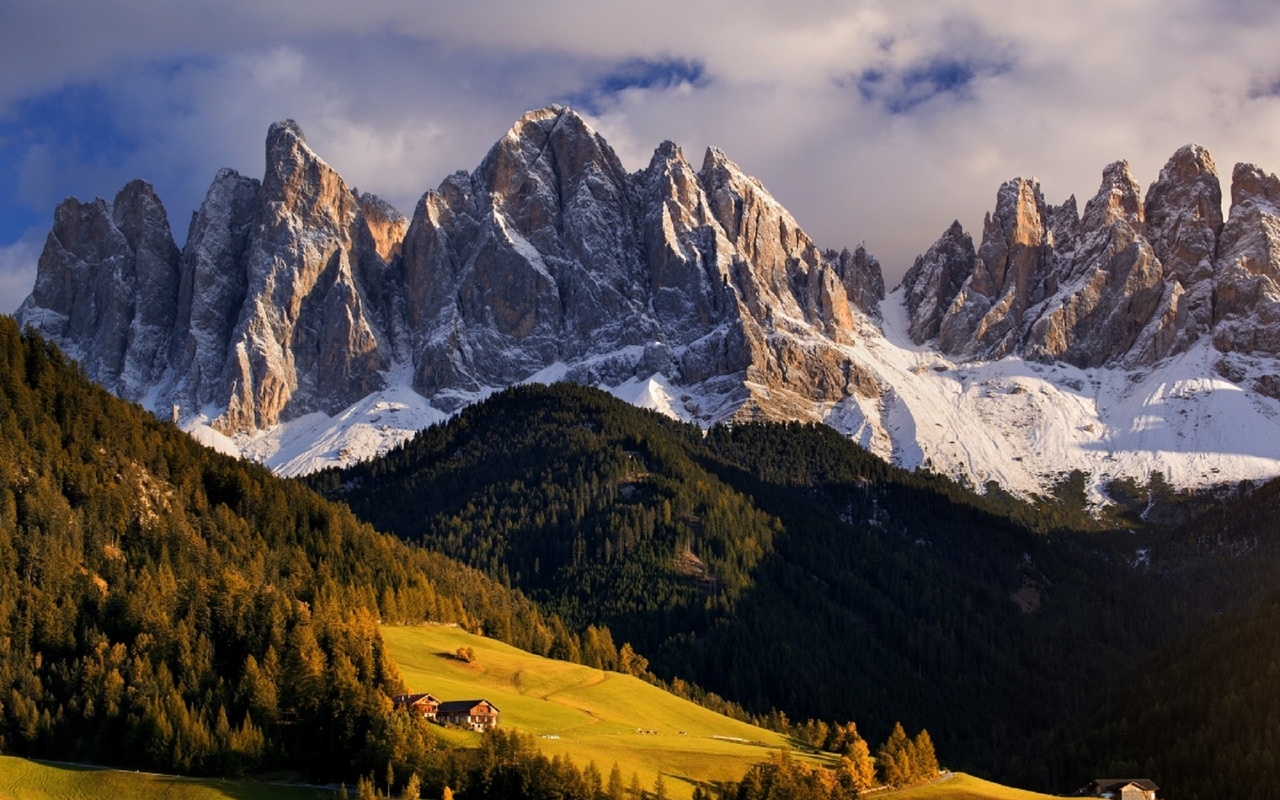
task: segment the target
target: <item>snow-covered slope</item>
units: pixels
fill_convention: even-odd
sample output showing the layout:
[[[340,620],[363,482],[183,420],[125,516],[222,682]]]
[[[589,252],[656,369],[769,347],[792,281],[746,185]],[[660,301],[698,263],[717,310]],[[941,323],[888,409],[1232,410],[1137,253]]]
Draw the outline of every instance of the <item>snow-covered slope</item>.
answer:
[[[1229,381],[1214,370],[1221,356],[1206,340],[1147,369],[1079,368],[1061,363],[1042,363],[1011,357],[993,361],[958,363],[929,347],[913,344],[907,334],[907,318],[899,289],[882,304],[884,338],[865,337],[853,355],[891,389],[877,402],[853,398],[832,407],[825,421],[876,452],[906,468],[925,467],[964,479],[981,489],[989,480],[1021,493],[1039,492],[1072,469],[1086,472],[1094,489],[1122,475],[1144,480],[1157,470],[1176,486],[1197,487],[1280,475],[1280,401],[1241,387],[1258,376],[1249,375],[1239,383]]]
[[[906,332],[907,317],[897,290],[882,303],[883,323],[860,314],[858,343],[841,348],[888,388],[880,397],[853,397],[815,409],[828,424],[890,461],[907,468],[927,468],[962,479],[981,490],[989,480],[1019,494],[1042,493],[1072,470],[1084,470],[1096,501],[1108,480],[1125,476],[1144,481],[1156,471],[1178,487],[1200,487],[1280,476],[1280,401],[1245,389],[1214,371],[1220,355],[1207,341],[1150,369],[1084,368],[1012,358],[959,364],[931,348],[913,344]],[[261,462],[283,475],[297,475],[373,457],[411,437],[415,431],[449,417],[404,383],[374,393],[332,417],[316,412],[256,433],[227,438],[210,430],[198,416],[184,421],[184,428]],[[689,411],[714,406],[714,387],[681,387],[659,373],[601,387],[627,402],[683,420],[712,421]],[[555,382],[572,373],[574,365],[558,364],[532,377],[529,382]],[[488,390],[467,399],[482,400]]]

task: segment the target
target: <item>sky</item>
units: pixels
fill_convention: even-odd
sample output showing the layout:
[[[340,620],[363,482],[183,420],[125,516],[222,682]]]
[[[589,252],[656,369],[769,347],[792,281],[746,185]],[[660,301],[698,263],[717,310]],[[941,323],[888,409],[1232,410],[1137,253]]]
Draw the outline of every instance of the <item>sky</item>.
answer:
[[[457,169],[471,169],[525,111],[558,102],[576,109],[615,148],[628,170],[642,169],[663,140],[676,141],[696,167],[708,145],[716,146],[768,188],[822,248],[864,246],[881,260],[890,287],[956,218],[977,239],[1002,181],[1035,176],[1050,204],[1074,194],[1081,205],[1096,192],[1104,165],[1125,158],[1145,188],[1176,148],[1194,141],[1212,152],[1227,193],[1232,166],[1239,160],[1280,172],[1280,4],[1270,0],[787,0],[686,0],[618,4],[569,0],[317,0],[284,3],[259,0],[0,0],[0,313],[12,313],[30,291],[54,209],[66,197],[111,199],[133,177],[151,181],[164,202],[180,246],[193,213],[221,166],[261,178],[266,130],[273,120],[295,118],[312,148],[354,186],[379,195],[409,215],[420,196]]]

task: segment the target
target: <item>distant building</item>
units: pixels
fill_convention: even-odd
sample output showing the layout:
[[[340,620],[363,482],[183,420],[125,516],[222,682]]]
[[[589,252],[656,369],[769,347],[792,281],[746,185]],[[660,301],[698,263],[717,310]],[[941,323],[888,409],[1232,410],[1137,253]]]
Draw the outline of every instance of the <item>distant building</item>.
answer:
[[[1157,792],[1159,788],[1153,781],[1143,778],[1101,778],[1094,781],[1084,790],[1085,795],[1106,798],[1113,800],[1157,800]]]
[[[498,727],[499,709],[487,700],[478,700],[449,701],[438,704],[435,719],[441,724],[462,727],[477,731],[489,730]]]
[[[437,719],[438,710],[441,704],[439,700],[429,693],[399,695],[393,698],[393,704],[396,709],[403,708],[418,716],[434,721]]]

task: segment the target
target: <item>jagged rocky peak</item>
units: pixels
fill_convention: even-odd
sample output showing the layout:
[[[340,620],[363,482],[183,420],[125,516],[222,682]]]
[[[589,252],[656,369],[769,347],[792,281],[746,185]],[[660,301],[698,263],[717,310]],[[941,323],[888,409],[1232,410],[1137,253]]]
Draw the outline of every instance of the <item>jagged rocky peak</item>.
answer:
[[[1223,228],[1222,193],[1215,165],[1208,151],[1199,145],[1189,144],[1176,151],[1161,170],[1159,177],[1148,190],[1145,202],[1145,234],[1168,279],[1177,281],[1186,292],[1185,302],[1188,319],[1187,336],[1193,339],[1209,329],[1213,321],[1213,278],[1218,239]]]
[[[594,202],[618,202],[626,182],[626,173],[614,150],[578,114],[563,106],[553,105],[526,114],[495,144],[476,171],[477,182],[487,189],[496,209],[519,223],[520,233],[527,235],[559,230],[564,221],[560,212]]]
[[[973,272],[977,255],[972,239],[959,222],[955,220],[938,240],[922,255],[917,258],[902,280],[903,297],[909,320],[909,334],[915,343],[920,344],[938,336],[940,324],[965,281]]]
[[[127,399],[139,399],[163,371],[174,319],[178,287],[178,249],[173,241],[165,209],[149,183],[136,179],[125,186],[111,202],[99,198],[87,204],[70,197],[56,208],[54,224],[39,260],[34,289],[17,313],[20,322],[34,326],[58,342],[67,344],[91,377]]]
[[[218,172],[200,208],[193,215],[181,261],[178,303],[169,363],[165,401],[186,408],[199,408],[222,402],[223,375],[232,334],[245,302],[248,285],[245,257],[250,241],[261,182],[225,168]]]
[[[1280,179],[1250,164],[1236,164],[1232,177],[1232,206],[1218,243],[1214,304],[1214,344],[1220,351],[1273,356],[1280,354]],[[1273,380],[1271,394],[1279,394]]]
[[[835,264],[830,264],[789,213],[769,193],[757,178],[749,176],[717,147],[707,147],[698,177],[706,196],[707,205],[722,237],[734,256],[728,277],[752,318],[759,321],[770,320],[780,326],[792,319],[816,326],[834,340],[846,339],[853,324],[847,306],[849,298]]]
[[[1034,283],[1040,276],[1046,242],[1045,204],[1037,181],[1019,178],[1005,183],[998,194],[995,212],[986,218],[982,242],[977,252],[977,262],[969,289],[996,300],[1007,294],[1013,304],[1011,311],[1018,314],[1027,307]],[[976,332],[982,337],[985,332]]]
[[[1018,178],[1001,185],[995,208],[985,219],[982,243],[972,255],[963,230],[954,224],[914,265],[902,282],[910,335],[918,344],[935,338],[941,351],[962,358],[994,358],[1014,354],[1091,366],[1113,363],[1146,364],[1187,348],[1214,324],[1216,266],[1223,229],[1220,188],[1213,162],[1205,148],[1189,144],[1173,154],[1144,199],[1126,161],[1115,161],[1104,168],[1099,189],[1078,216],[1074,197],[1059,206],[1045,205],[1037,183]],[[1265,181],[1246,171],[1243,195],[1266,194]]]
[[[594,348],[635,346],[657,338],[652,322],[641,316],[643,266],[635,193],[616,153],[575,113],[558,105],[527,113],[497,142],[472,175],[456,174],[423,199],[407,234],[404,256],[410,322],[415,335],[415,388],[426,395],[511,384],[558,361],[570,362]]]
[[[1102,182],[1098,191],[1086,204],[1081,224],[1083,233],[1089,235],[1110,228],[1117,222],[1123,222],[1136,233],[1141,233],[1144,220],[1144,212],[1141,200],[1141,188],[1132,174],[1127,161],[1119,160],[1104,167]]]
[[[833,251],[827,251],[825,255],[833,265],[846,291],[848,300],[872,316],[879,316],[879,303],[885,298],[885,286],[882,269],[878,260],[866,250],[865,245],[860,243],[851,254],[847,247],[837,254]]]
[[[350,225],[358,210],[357,200],[340,176],[308,146],[300,126],[291,119],[272,123],[269,129],[266,144],[266,169],[263,185],[264,211],[268,217],[259,220],[259,225],[285,220],[299,223],[324,235],[350,235],[343,229]]]
[[[726,319],[732,305],[728,265],[722,262],[720,249],[715,246],[716,236],[713,217],[699,177],[675,143],[666,140],[655,151],[647,168],[638,175],[638,198],[642,212],[642,237],[654,313],[665,335],[676,340],[690,340]]]
[[[1275,174],[1268,174],[1254,164],[1238,163],[1233,170],[1231,191],[1233,212],[1236,207],[1243,207],[1249,204],[1275,206],[1280,205],[1280,181]]]
[[[247,275],[246,300],[233,335],[225,374],[226,412],[217,423],[226,431],[253,430],[314,410],[335,412],[384,385],[380,372],[390,364],[391,347],[382,331],[388,322],[378,293],[363,285],[362,276],[373,269],[368,262],[381,263],[358,199],[339,175],[308,147],[299,125],[288,120],[271,125],[266,142],[266,172],[257,198],[253,227],[244,259]]]
[[[985,218],[982,242],[977,251],[973,269],[939,323],[938,342],[942,352],[966,358],[997,358],[1014,352],[1018,342],[1019,326],[1024,312],[1053,290],[1052,276],[1046,268],[1049,249],[1046,220],[1046,207],[1037,181],[1017,178],[1003,184],[997,194],[996,210]]]
[[[351,188],[310,146],[297,122],[271,124],[265,141],[265,168],[260,182],[226,169],[218,174],[190,225],[187,248],[179,256],[164,225],[163,210],[137,187],[128,187],[115,204],[63,208],[28,315],[47,320],[56,340],[94,356],[102,383],[190,411],[222,408],[213,425],[224,433],[250,433],[313,411],[334,413],[384,387],[393,365],[412,367],[412,386],[443,411],[547,369],[570,380],[614,385],[660,373],[671,385],[687,387],[686,410],[710,420],[742,413],[815,419],[851,392],[874,393],[878,386],[839,349],[854,339],[856,307],[874,315],[885,291],[879,264],[865,249],[820,251],[762,185],[713,147],[695,170],[671,141],[658,146],[648,168],[629,175],[608,143],[571,109],[555,106],[527,113],[494,145],[474,172],[456,172],[422,197],[411,221],[378,198]],[[133,273],[113,266],[122,258],[132,259]],[[104,276],[126,275],[130,279],[103,286]]]
[[[375,251],[384,261],[389,262],[400,253],[410,220],[389,203],[368,192],[359,193],[353,188],[353,192],[357,197],[358,205],[372,240]]]
[[[646,199],[656,206],[669,204],[675,208],[697,213],[704,199],[698,177],[679,146],[668,139],[657,147],[646,170],[646,183],[651,196]],[[699,223],[706,222],[700,218]]]
[[[698,174],[705,191],[711,212],[728,240],[740,248],[746,258],[758,268],[764,268],[770,276],[779,276],[788,255],[812,245],[790,214],[777,203],[758,180],[747,175],[716,146],[706,148],[702,166]]]

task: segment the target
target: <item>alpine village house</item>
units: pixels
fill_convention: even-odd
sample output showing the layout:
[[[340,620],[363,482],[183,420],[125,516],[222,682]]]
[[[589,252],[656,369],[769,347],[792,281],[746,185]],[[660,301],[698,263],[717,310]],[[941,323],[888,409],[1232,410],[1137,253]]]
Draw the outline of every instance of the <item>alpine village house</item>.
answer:
[[[1143,778],[1100,778],[1092,782],[1082,793],[1089,796],[1108,798],[1115,800],[1157,800],[1157,793],[1159,788],[1153,781]]]
[[[403,708],[414,714],[442,725],[461,727],[480,732],[498,727],[500,709],[485,699],[453,701],[441,701],[428,693],[399,695],[392,699],[395,708]]]

